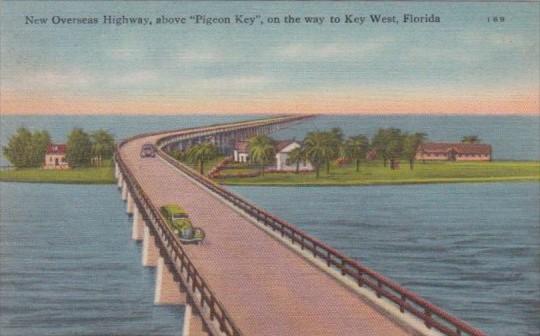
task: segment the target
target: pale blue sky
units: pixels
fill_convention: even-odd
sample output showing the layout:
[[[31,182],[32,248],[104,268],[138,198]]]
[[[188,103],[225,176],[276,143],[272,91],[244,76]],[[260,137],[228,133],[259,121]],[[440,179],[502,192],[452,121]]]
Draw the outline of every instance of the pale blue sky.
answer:
[[[250,97],[299,97],[337,92],[351,96],[362,93],[382,102],[397,97],[435,97],[439,94],[457,99],[476,93],[483,98],[508,93],[508,97],[529,95],[539,89],[539,28],[540,5],[536,3],[492,3],[300,2],[238,2],[234,3],[212,2],[193,3],[175,2],[2,2],[1,76],[3,93],[19,97],[29,95],[114,100],[146,97],[150,100],[164,97],[178,102],[196,99],[246,99]],[[401,17],[405,13],[439,15],[441,24],[337,25],[259,25],[250,26],[230,25],[141,26],[87,25],[25,25],[25,15],[49,18],[54,15],[66,17],[97,17],[101,20],[104,15],[146,16],[153,19],[163,14],[170,16],[187,16],[195,14],[226,16],[238,14],[282,17],[289,13],[298,16],[316,15],[321,16],[352,14],[363,15],[379,13]],[[505,16],[505,23],[487,23],[488,16]]]

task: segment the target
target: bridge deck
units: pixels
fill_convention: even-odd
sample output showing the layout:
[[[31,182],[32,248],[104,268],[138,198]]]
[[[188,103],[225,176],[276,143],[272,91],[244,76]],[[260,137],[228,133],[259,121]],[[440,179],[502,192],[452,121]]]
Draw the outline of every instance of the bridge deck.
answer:
[[[143,188],[157,207],[169,203],[179,203],[189,212],[194,225],[202,227],[208,233],[204,245],[184,247],[190,258],[245,335],[271,336],[288,335],[391,335],[396,336],[408,334],[402,328],[332,277],[267,234],[226,204],[158,157],[151,159],[139,159],[141,144],[155,141],[159,137],[153,136],[131,141],[121,148],[121,155]]]

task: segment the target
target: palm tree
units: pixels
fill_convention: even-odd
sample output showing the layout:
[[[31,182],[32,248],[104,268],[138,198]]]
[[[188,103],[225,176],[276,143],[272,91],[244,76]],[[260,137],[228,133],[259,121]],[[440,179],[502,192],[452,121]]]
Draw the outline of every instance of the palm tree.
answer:
[[[275,154],[275,150],[273,140],[269,137],[265,135],[258,135],[248,140],[249,155],[251,160],[261,165],[261,175],[264,176],[264,166],[272,160]]]
[[[218,154],[218,149],[213,143],[209,142],[204,142],[193,146],[188,150],[187,155],[190,161],[194,162],[199,164],[199,170],[200,174],[204,174],[204,163],[209,160],[215,158]]]
[[[369,139],[364,135],[359,135],[348,138],[343,147],[343,154],[346,158],[350,159],[354,159],[356,163],[356,172],[360,171],[359,170],[360,161],[366,158],[366,156],[369,146]]]
[[[328,143],[332,150],[332,151],[326,161],[326,171],[328,175],[330,172],[330,161],[338,158],[342,150],[344,138],[343,131],[339,127],[333,128],[328,132],[326,132],[328,139]]]
[[[329,141],[330,139],[327,132],[322,132],[318,131],[316,132],[309,132],[306,136],[304,141],[305,147],[305,154],[307,158],[315,168],[316,174],[316,178],[319,178],[320,174],[320,168],[323,163],[328,163],[334,153],[331,141]]]
[[[480,143],[481,141],[481,139],[476,135],[469,135],[467,136],[463,136],[461,142],[464,143],[471,144]]]
[[[295,173],[298,174],[299,172],[299,167],[300,163],[306,160],[306,156],[305,149],[302,147],[297,147],[292,150],[288,155],[287,161],[288,164],[292,163],[296,164],[296,168]]]
[[[402,139],[403,135],[401,134],[401,130],[396,128],[387,128],[385,129],[379,129],[375,135],[372,140],[372,146],[376,151],[378,156],[380,155],[383,160],[383,166],[386,167],[387,165],[387,161],[390,160],[392,164],[395,159],[396,152],[401,152],[395,150],[399,148],[399,143]]]

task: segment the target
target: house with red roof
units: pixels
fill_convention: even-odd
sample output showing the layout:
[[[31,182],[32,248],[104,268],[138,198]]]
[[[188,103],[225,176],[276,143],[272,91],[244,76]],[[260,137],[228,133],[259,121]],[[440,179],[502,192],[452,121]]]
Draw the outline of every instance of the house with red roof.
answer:
[[[43,168],[46,169],[70,169],[68,162],[66,160],[66,144],[49,144],[45,156],[45,160]]]
[[[467,143],[426,143],[419,146],[416,155],[416,160],[422,160],[427,161],[431,160],[448,161],[492,161],[492,147],[488,144],[481,144],[475,143],[471,144]]]

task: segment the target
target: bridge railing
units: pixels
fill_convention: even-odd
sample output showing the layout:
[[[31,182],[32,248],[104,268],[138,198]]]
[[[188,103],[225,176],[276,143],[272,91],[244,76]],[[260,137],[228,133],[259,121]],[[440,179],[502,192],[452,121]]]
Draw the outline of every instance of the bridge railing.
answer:
[[[192,300],[197,300],[200,309],[208,308],[210,321],[217,320],[221,332],[228,336],[241,336],[242,334],[229,315],[222,304],[213,293],[205,280],[199,273],[170,229],[163,220],[158,210],[152,203],[117,151],[115,159],[122,173],[132,197],[140,210],[145,212],[143,216],[147,220],[150,225],[154,225],[153,229],[163,236],[164,239],[163,244],[175,252],[174,262],[180,263],[180,273],[185,269],[187,282],[193,293],[198,292],[200,298],[192,297]]]
[[[191,168],[179,162],[159,148],[158,154],[165,160],[216,194],[238,207],[269,228],[290,240],[293,245],[298,244],[302,250],[306,250],[312,253],[314,257],[322,259],[329,267],[339,270],[342,275],[353,279],[360,287],[365,286],[373,290],[378,298],[385,298],[397,305],[402,313],[408,312],[423,321],[427,328],[434,328],[445,335],[456,336],[466,335],[477,336],[484,336],[484,333],[429,302],[413,292],[403,287],[391,280],[350,258],[292,225],[253,205],[237,195],[223,188]]]

